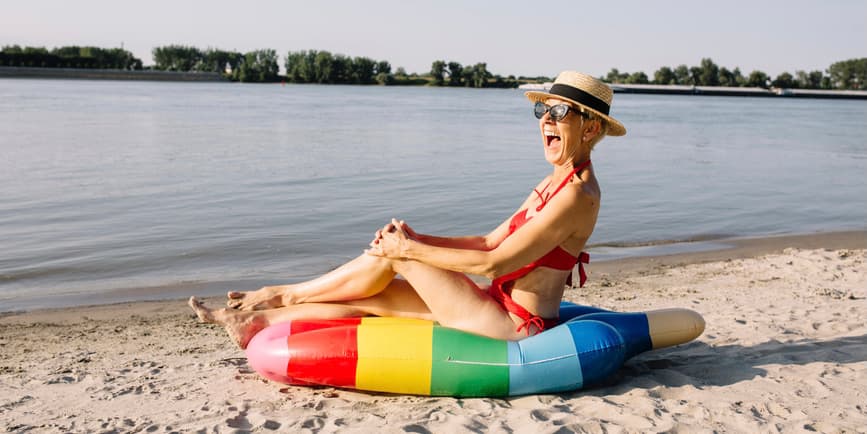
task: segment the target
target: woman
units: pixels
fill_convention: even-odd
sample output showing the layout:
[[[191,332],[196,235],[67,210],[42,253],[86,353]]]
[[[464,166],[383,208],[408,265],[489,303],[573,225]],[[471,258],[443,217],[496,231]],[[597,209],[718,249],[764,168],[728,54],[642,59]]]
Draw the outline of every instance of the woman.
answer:
[[[254,334],[270,324],[302,318],[333,318],[371,315],[409,317],[439,321],[442,325],[498,339],[515,340],[537,333],[556,325],[560,302],[574,266],[578,263],[583,285],[584,275],[579,260],[587,261],[582,251],[594,228],[600,204],[600,190],[590,160],[591,149],[606,135],[625,135],[624,126],[608,115],[613,95],[609,87],[593,77],[567,70],[559,75],[549,92],[527,92],[526,96],[534,103],[546,160],[553,166],[552,173],[540,182],[514,214],[486,236],[442,237],[419,234],[404,222],[393,220],[376,233],[369,249],[356,259],[316,279],[291,285],[273,286],[250,292],[229,292],[228,309],[210,310],[193,297],[189,303],[201,321],[223,325],[235,342],[244,349]],[[466,274],[482,275],[493,279],[490,287],[482,290]]]

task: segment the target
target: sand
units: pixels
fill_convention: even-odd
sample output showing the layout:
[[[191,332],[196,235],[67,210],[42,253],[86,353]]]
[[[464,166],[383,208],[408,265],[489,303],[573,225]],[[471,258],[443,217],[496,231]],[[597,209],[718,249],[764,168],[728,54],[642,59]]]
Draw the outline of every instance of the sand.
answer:
[[[567,291],[567,300],[624,312],[669,307],[686,307],[700,312],[708,322],[706,331],[697,341],[677,347],[646,353],[631,360],[604,384],[576,392],[497,399],[462,399],[388,395],[328,388],[290,387],[264,381],[248,368],[243,352],[233,347],[219,327],[198,324],[182,300],[40,311],[2,315],[0,325],[0,429],[10,432],[412,432],[416,433],[487,432],[526,433],[623,432],[867,432],[867,250],[863,231],[839,241],[820,236],[812,242],[771,240],[724,252],[631,260],[591,265],[588,287]]]

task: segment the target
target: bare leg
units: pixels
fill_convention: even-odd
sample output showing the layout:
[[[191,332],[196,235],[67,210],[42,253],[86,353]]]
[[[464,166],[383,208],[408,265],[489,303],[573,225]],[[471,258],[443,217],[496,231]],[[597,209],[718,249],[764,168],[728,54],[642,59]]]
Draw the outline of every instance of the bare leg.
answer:
[[[340,267],[315,279],[295,284],[265,287],[257,291],[243,292],[229,292],[227,305],[232,308],[244,310],[275,308],[301,303],[344,301],[366,298],[381,292],[396,276],[388,260],[363,254]]]
[[[516,331],[516,323],[506,310],[464,274],[441,269],[417,261],[401,260],[390,260],[393,269],[407,280],[413,289],[424,302],[435,319],[442,325],[493,338],[515,340],[525,337]]]
[[[384,316],[402,316],[436,320],[442,325],[499,339],[520,339],[514,320],[504,309],[463,274],[441,269],[417,262],[371,257],[378,267],[384,266],[387,270],[380,272],[379,276],[387,276],[391,279],[371,297],[332,303],[308,303],[288,306],[283,308],[248,312],[229,309],[209,310],[192,298],[189,303],[202,321],[220,324],[225,327],[232,338],[243,348],[253,335],[269,324],[301,318],[329,318],[371,315]],[[326,285],[311,284],[312,289],[325,290],[321,293],[312,294],[310,298],[331,296]],[[339,293],[357,296],[359,292],[369,293],[373,291],[361,288],[354,293],[348,291]],[[392,279],[396,272],[408,280]]]
[[[325,303],[307,303],[288,306],[280,308],[254,311],[243,311],[232,309],[210,309],[194,297],[190,297],[189,304],[202,322],[217,324],[224,327],[232,340],[242,348],[246,348],[249,341],[254,335],[269,325],[298,319],[360,317],[370,315],[407,317],[431,320],[435,319],[425,304],[408,283],[401,279],[395,279],[385,290],[370,298],[345,302]]]

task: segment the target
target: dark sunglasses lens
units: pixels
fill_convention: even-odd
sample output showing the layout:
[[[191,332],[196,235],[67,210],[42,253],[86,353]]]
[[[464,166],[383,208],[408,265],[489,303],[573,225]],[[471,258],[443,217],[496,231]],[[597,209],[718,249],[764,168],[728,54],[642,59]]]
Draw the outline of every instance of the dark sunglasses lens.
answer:
[[[548,107],[544,104],[540,102],[536,102],[534,108],[534,114],[537,119],[541,119],[548,110]]]
[[[563,119],[567,114],[570,107],[562,103],[557,105],[553,106],[549,109],[551,116],[555,121],[559,121]]]

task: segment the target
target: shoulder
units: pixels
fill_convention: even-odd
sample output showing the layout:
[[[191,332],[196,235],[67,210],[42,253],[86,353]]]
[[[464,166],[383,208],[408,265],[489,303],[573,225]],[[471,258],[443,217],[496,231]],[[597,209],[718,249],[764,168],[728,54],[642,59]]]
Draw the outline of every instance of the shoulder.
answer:
[[[598,209],[601,199],[601,190],[595,178],[586,179],[582,179],[575,175],[571,182],[564,186],[563,196],[573,204],[578,205],[585,209],[588,207],[594,209]]]

